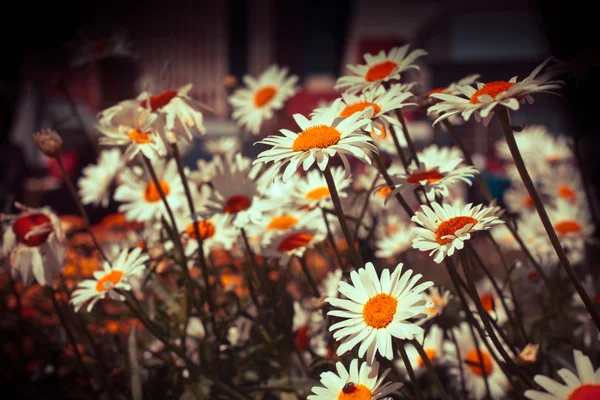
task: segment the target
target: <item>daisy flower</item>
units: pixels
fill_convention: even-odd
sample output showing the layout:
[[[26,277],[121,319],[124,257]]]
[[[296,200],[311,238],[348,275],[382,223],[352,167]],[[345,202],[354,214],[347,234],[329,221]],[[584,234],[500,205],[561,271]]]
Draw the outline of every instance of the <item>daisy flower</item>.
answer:
[[[206,139],[203,143],[204,149],[213,155],[217,155],[230,156],[234,155],[238,151],[239,143],[239,139],[236,137],[224,137],[226,138],[212,139]]]
[[[322,174],[317,170],[313,169],[307,173],[305,177],[296,179],[294,186],[289,194],[292,202],[299,207],[307,207],[311,209],[318,206],[323,207],[331,206],[332,202],[330,192],[326,181]],[[347,198],[346,190],[351,186],[351,179],[345,176],[344,168],[340,167],[336,167],[330,169],[338,194],[340,198]]]
[[[101,112],[99,116],[99,121],[96,127],[106,137],[101,137],[99,141],[101,145],[118,146],[127,146],[124,155],[126,159],[131,160],[140,152],[146,157],[154,161],[167,153],[161,137],[154,133],[153,129],[153,125],[157,118],[157,116],[142,108],[138,105],[130,101],[126,101]]]
[[[160,194],[156,185],[149,177],[141,177],[130,171],[126,171],[128,172],[121,175],[121,182],[114,194],[114,199],[123,203],[119,206],[119,210],[125,213],[126,220],[145,222],[159,220],[161,216],[168,218],[167,211],[165,205],[161,199]],[[165,195],[167,201],[171,209],[175,210],[187,205],[183,185],[179,176],[175,160],[170,160],[169,162],[161,161],[157,161],[153,166],[156,172],[160,187]]]
[[[276,65],[272,65],[257,78],[247,75],[243,77],[246,88],[242,88],[235,91],[229,98],[229,102],[233,107],[232,117],[243,127],[244,127],[254,134],[258,134],[263,121],[268,120],[272,118],[275,110],[279,110],[283,108],[285,101],[297,92],[296,84],[299,78],[294,75],[288,76],[288,68],[281,68]]]
[[[569,202],[561,199],[556,201],[554,206],[547,208],[548,215],[559,238],[562,244],[574,258],[580,261],[583,257],[584,247],[584,242],[593,234],[594,226],[587,208],[582,204],[574,206]],[[539,222],[536,227],[544,229]],[[577,262],[573,259],[572,262]]]
[[[532,199],[528,191],[522,182],[523,181],[517,180],[519,181],[514,181],[512,186],[504,191],[503,195],[503,199],[507,209],[514,213],[518,213],[529,212],[535,210],[535,207]]]
[[[411,248],[413,238],[413,234],[409,224],[404,223],[401,229],[392,234],[384,235],[378,237],[375,243],[376,247],[375,255],[379,258],[391,257],[403,253]]]
[[[329,272],[325,278],[322,282],[319,288],[320,293],[325,297],[338,297],[338,289],[339,283],[342,279],[342,274],[343,274],[341,269],[336,269],[335,271]]]
[[[443,360],[443,343],[444,337],[442,329],[436,325],[432,325],[427,333],[423,342],[422,346],[430,361],[435,365]],[[424,362],[416,348],[411,344],[406,344],[404,348],[406,352],[411,366],[417,378],[418,378],[427,373],[427,369]],[[401,358],[396,361],[397,367],[408,376],[406,370],[406,366]]]
[[[460,81],[450,83],[448,86],[433,89],[426,93],[423,97],[426,99],[430,99],[432,94],[441,93],[454,95],[458,95],[461,93],[458,87],[475,84],[479,80],[480,76],[479,74],[472,74],[474,75],[469,75],[459,80]]]
[[[98,159],[98,164],[86,166],[82,171],[83,176],[78,180],[79,194],[83,204],[94,204],[95,206],[102,205],[102,207],[107,207],[110,200],[110,187],[118,173],[125,164],[121,154],[120,150],[116,149],[102,151]]]
[[[65,236],[58,217],[46,207],[38,209],[27,207],[18,203],[14,204],[21,212],[16,215],[1,215],[3,224],[9,225],[3,230],[1,252],[2,258],[10,268],[10,272],[13,279],[20,279],[26,287],[35,279],[41,286],[51,286],[55,277],[64,269],[66,250]]]
[[[441,315],[447,306],[450,300],[453,296],[449,290],[437,286],[433,286],[426,292],[424,292],[424,296],[427,301],[432,304],[432,307],[427,308],[427,316],[419,322],[421,324],[430,319],[439,315]]]
[[[487,278],[477,282],[476,287],[479,298],[483,308],[491,318],[495,320],[500,327],[509,319],[507,313],[497,292],[494,287],[493,283]],[[512,299],[509,297],[507,289],[503,293],[504,301],[509,310],[512,311],[513,305]],[[476,312],[476,308],[474,304],[470,305],[474,312]],[[497,283],[497,287],[501,287],[502,283]]]
[[[264,244],[260,253],[264,257],[272,257],[278,259],[280,266],[286,266],[293,256],[302,257],[307,250],[314,247],[318,243],[322,242],[326,237],[325,233],[320,230],[308,227],[299,227],[297,228],[288,230],[282,233],[275,234],[269,237],[269,243]]]
[[[461,250],[464,246],[463,242],[471,238],[471,234],[478,231],[491,229],[494,225],[504,223],[492,214],[494,208],[486,207],[481,204],[474,207],[470,203],[463,207],[446,204],[441,205],[434,201],[430,207],[426,205],[421,206],[422,212],[417,211],[411,220],[423,227],[413,227],[414,238],[412,247],[422,251],[430,251],[430,256],[435,255],[434,261],[439,264],[447,255],[452,256],[456,249]]]
[[[386,82],[393,80],[400,80],[402,72],[409,70],[419,70],[420,68],[414,63],[417,58],[427,55],[426,51],[419,49],[408,52],[409,44],[401,47],[395,47],[390,50],[388,54],[382,50],[376,55],[372,55],[368,53],[363,55],[366,64],[356,65],[346,65],[353,75],[340,77],[335,85],[335,89],[344,89],[348,93],[356,93],[360,91],[372,90]]]
[[[256,223],[247,226],[247,231],[249,235],[262,237],[261,241],[268,243],[271,236],[285,233],[285,232],[307,226],[318,229],[325,230],[320,210],[315,210],[311,211],[307,209],[302,209],[296,210],[286,207],[282,207],[278,209],[269,211],[264,214],[262,219]]]
[[[153,114],[159,117],[153,125],[154,130],[159,132],[167,143],[176,143],[180,141],[184,143],[191,143],[193,139],[193,131],[203,135],[207,133],[203,123],[203,115],[200,110],[202,107],[200,103],[192,99],[189,94],[193,86],[191,83],[176,90],[169,90],[154,95],[146,91],[141,93],[137,98],[139,105]]]
[[[406,172],[398,174],[392,178],[396,186],[392,190],[387,197],[388,202],[397,193],[401,191],[411,191],[422,186],[425,190],[429,199],[434,201],[437,194],[447,197],[449,193],[448,187],[461,181],[471,185],[471,179],[479,172],[472,166],[461,165],[464,161],[455,148],[440,148],[436,145],[432,145],[419,153],[419,164],[413,161],[408,167]]]
[[[307,397],[307,400],[374,400],[382,399],[400,388],[404,384],[398,383],[383,382],[391,370],[390,368],[386,369],[380,377],[379,374],[379,363],[375,362],[371,364],[364,362],[359,366],[359,359],[352,359],[349,370],[347,370],[341,362],[336,362],[336,368],[337,374],[331,371],[325,372],[320,375],[320,383],[325,387],[312,387],[312,394]]]
[[[80,282],[76,290],[72,294],[70,303],[73,304],[76,312],[88,301],[91,300],[87,307],[89,313],[98,300],[104,299],[107,294],[111,299],[115,300],[124,301],[125,297],[118,293],[117,289],[126,290],[132,290],[128,280],[133,276],[141,274],[145,269],[145,264],[149,257],[141,254],[142,248],[136,248],[130,252],[125,248],[113,262],[112,268],[106,260],[103,264],[103,270],[94,272],[93,279],[88,279]]]
[[[554,80],[555,76],[559,74],[558,70],[546,67],[552,59],[548,59],[540,65],[527,77],[521,81],[517,81],[516,76],[507,81],[494,81],[486,84],[478,83],[475,89],[472,85],[456,86],[461,95],[438,93],[431,94],[431,97],[443,100],[428,109],[428,113],[442,114],[434,121],[434,125],[442,120],[458,114],[466,121],[474,114],[477,121],[482,120],[486,127],[493,116],[495,106],[504,106],[513,110],[518,110],[521,102],[527,101],[529,104],[533,103],[532,93],[552,93],[562,87],[562,81]]]
[[[585,200],[585,192],[579,171],[571,166],[562,165],[557,168],[554,168],[544,175],[542,175],[540,181],[541,187],[540,191],[551,199],[561,200],[569,203],[575,207],[587,207]]]
[[[414,95],[409,91],[405,91],[402,85],[392,85],[388,91],[382,86],[372,90],[357,94],[342,93],[342,102],[335,103],[338,108],[338,115],[342,118],[347,118],[358,112],[369,123],[362,129],[380,136],[389,130],[389,125],[394,125],[397,129],[401,129],[401,124],[397,119],[387,115],[390,111],[400,109],[407,106],[417,105],[414,103],[406,103],[405,101]],[[328,111],[329,107],[317,108],[311,115],[319,115]]]
[[[463,322],[457,327],[452,329],[452,334],[458,345],[458,349],[452,340],[445,341],[444,346],[445,360],[449,368],[449,372],[458,387],[464,386],[469,394],[469,397],[478,400],[486,398],[487,392],[485,381],[487,379],[492,399],[498,399],[503,398],[510,387],[510,383],[500,367],[489,352],[488,348],[479,336],[476,330],[471,331],[468,322]],[[479,352],[477,346],[476,342],[479,346]]]
[[[546,391],[528,390],[524,393],[525,397],[534,400],[583,400],[600,398],[600,368],[595,370],[588,356],[585,356],[580,350],[573,350],[573,354],[575,363],[575,370],[564,368],[557,372],[565,384],[563,384],[543,375],[535,375],[534,381]]]
[[[343,281],[339,282],[339,292],[348,299],[326,298],[327,302],[337,309],[328,312],[329,315],[343,318],[343,320],[332,325],[329,331],[336,331],[333,336],[335,340],[344,342],[337,348],[337,355],[340,356],[361,343],[357,354],[362,358],[367,352],[367,361],[373,362],[377,352],[391,361],[393,354],[392,337],[408,340],[423,337],[423,329],[407,320],[425,314],[428,304],[422,292],[433,285],[433,282],[416,283],[422,278],[421,274],[413,275],[412,269],[402,273],[403,264],[399,263],[392,274],[389,269],[384,269],[379,279],[372,263],[367,263],[364,267],[350,273],[352,285]]]
[[[299,113],[293,116],[302,131],[297,133],[284,129],[280,130],[283,136],[270,136],[263,140],[258,142],[273,147],[260,153],[254,163],[263,163],[274,162],[277,166],[273,173],[277,174],[282,167],[286,166],[282,178],[285,183],[301,165],[306,172],[315,162],[322,171],[328,167],[329,159],[337,154],[342,159],[348,177],[351,171],[346,154],[350,154],[364,162],[370,164],[369,151],[377,152],[377,148],[372,143],[372,139],[358,131],[370,122],[361,118],[361,113],[356,113],[340,121],[337,110],[342,99],[337,99],[329,110],[309,120]]]
[[[202,241],[204,254],[208,255],[212,249],[223,248],[230,251],[232,247],[237,240],[239,233],[237,229],[229,223],[229,219],[224,214],[214,214],[211,218],[197,221],[198,232]],[[184,234],[185,242],[185,251],[188,256],[194,255],[198,248],[198,242],[194,225],[192,219],[188,217],[188,222],[185,228]]]

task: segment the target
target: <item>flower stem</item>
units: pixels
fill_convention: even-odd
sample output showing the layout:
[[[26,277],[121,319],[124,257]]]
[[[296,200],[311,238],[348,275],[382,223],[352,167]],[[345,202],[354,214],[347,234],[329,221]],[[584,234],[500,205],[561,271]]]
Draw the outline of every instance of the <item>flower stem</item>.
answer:
[[[394,127],[391,124],[390,127],[391,134],[395,147],[400,159],[403,166],[406,171],[408,167],[408,162],[404,153],[404,151],[399,142],[399,140],[396,132]]]
[[[357,222],[356,225],[353,236],[354,240],[357,240],[362,221],[365,215],[369,205],[369,201],[372,194],[374,190],[376,184],[380,176],[380,173],[377,173],[369,190],[367,191],[366,196],[365,202],[363,206]]]
[[[334,239],[329,223],[325,209],[321,208],[322,213],[324,221],[327,231],[327,236],[330,243],[333,249],[339,264],[340,268],[345,271],[346,262],[345,264],[342,259]]]
[[[440,396],[443,400],[449,400],[449,396],[444,389],[443,385],[440,380],[431,361],[428,356],[423,347],[417,340],[413,339],[410,342],[416,349],[424,363],[428,371],[429,375],[437,389]]]
[[[408,356],[405,349],[402,341],[396,338],[396,343],[407,372],[412,385],[415,392],[416,398],[419,400],[423,400],[424,398],[419,385],[418,381],[416,377]]]
[[[498,107],[496,114],[501,124],[507,144],[513,157],[517,169],[529,194],[530,195],[550,240],[561,263],[579,295],[581,297],[597,328],[600,332],[600,315],[575,273],[563,249],[545,209],[541,199],[531,179],[517,145],[508,117],[508,111],[504,108]]]
[[[379,155],[380,154],[372,153],[378,168],[387,184],[390,188],[394,186],[394,182],[387,171]],[[398,201],[403,208],[406,212],[409,217],[412,217],[414,214],[412,210],[408,204],[404,199],[401,194],[397,192],[395,196]]]
[[[60,155],[55,157],[71,195],[84,221],[85,226],[87,231],[91,237],[94,244],[97,249],[103,258],[112,266],[111,261],[109,260],[100,246],[92,230],[88,214],[81,202],[71,179],[63,165]]]
[[[360,256],[356,248],[347,224],[340,200],[331,171],[327,167],[322,171],[326,180],[330,193],[331,198],[347,244],[348,245],[348,249],[353,259],[356,269],[364,265]]]
[[[409,134],[406,122],[404,118],[401,110],[397,109],[395,111],[397,117],[401,124],[404,136],[408,147],[416,164],[419,165],[419,161],[418,156],[415,145],[414,144]]]
[[[316,283],[309,270],[304,256],[300,257],[298,257],[300,263],[303,271],[313,291],[315,296],[320,299],[320,293]]]

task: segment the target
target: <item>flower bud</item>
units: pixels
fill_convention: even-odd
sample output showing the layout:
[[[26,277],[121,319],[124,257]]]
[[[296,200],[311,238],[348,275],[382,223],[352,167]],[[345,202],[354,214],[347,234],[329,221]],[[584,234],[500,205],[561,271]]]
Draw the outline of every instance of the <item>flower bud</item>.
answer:
[[[39,132],[33,133],[34,140],[38,148],[46,155],[50,157],[56,157],[60,155],[62,151],[63,147],[62,148],[63,142],[61,138],[55,130],[49,129],[44,129]]]
[[[527,364],[532,364],[537,362],[538,355],[539,351],[539,344],[527,344],[523,350],[522,350],[518,356],[519,361],[520,361]]]

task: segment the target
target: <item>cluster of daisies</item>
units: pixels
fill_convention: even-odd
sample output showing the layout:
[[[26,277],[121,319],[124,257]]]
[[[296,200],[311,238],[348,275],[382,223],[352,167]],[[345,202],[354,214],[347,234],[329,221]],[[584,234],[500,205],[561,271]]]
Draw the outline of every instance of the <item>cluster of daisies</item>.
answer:
[[[199,255],[208,258],[222,250],[233,260],[258,255],[284,279],[293,266],[301,265],[314,293],[294,302],[293,335],[303,364],[317,357],[338,358],[334,371],[321,373],[321,386],[314,386],[308,400],[359,399],[383,399],[400,389],[403,383],[386,381],[392,369],[380,372],[380,360],[393,363],[397,380],[445,371],[454,391],[467,399],[501,398],[515,388],[502,356],[520,351],[505,339],[504,327],[516,317],[514,293],[500,280],[489,276],[475,283],[476,291],[451,326],[441,323],[453,297],[451,292],[398,263],[395,268],[379,268],[343,255],[353,246],[372,249],[383,265],[413,249],[423,252],[436,264],[451,260],[471,246],[470,240],[488,230],[504,250],[519,250],[515,229],[541,268],[548,270],[558,263],[528,194],[517,177],[505,144],[499,142],[498,153],[505,160],[512,183],[504,198],[512,229],[506,226],[500,206],[466,203],[466,191],[479,173],[458,148],[432,145],[413,152],[410,122],[403,120],[403,108],[423,110],[437,123],[456,124],[474,118],[487,124],[498,109],[518,110],[522,102],[533,102],[532,94],[555,91],[562,86],[549,59],[524,79],[481,83],[477,74],[421,95],[416,82],[407,82],[425,51],[404,46],[374,55],[364,55],[365,64],[347,67],[351,74],[340,78],[335,89],[344,89],[339,98],[307,115],[292,115],[297,127],[255,141],[261,151],[255,160],[242,155],[237,138],[204,139],[205,150],[214,156],[209,160],[198,160],[195,170],[183,166],[180,156],[192,142],[194,135],[204,135],[203,106],[191,97],[192,85],[159,93],[146,92],[100,112],[98,123],[103,148],[96,163],[85,168],[77,186],[82,204],[106,207],[115,201],[127,220],[138,223],[139,228],[115,247],[103,249],[106,258],[91,279],[81,281],[69,300],[77,311],[85,305],[88,312],[105,297],[124,302],[128,290],[144,297],[140,283],[154,272],[155,253],[182,261],[184,270],[197,265]],[[518,145],[545,201],[554,227],[574,264],[582,260],[584,245],[592,229],[581,180],[574,167],[572,151],[565,140],[551,135],[542,126],[528,126],[516,135]],[[57,216],[47,209],[32,209],[20,206],[20,214],[5,217],[2,253],[14,278],[49,286],[60,272],[65,258],[64,235]],[[257,78],[244,76],[244,86],[231,94],[232,116],[244,130],[258,136],[264,121],[271,119],[298,90],[298,78],[274,65]],[[539,386],[524,393],[530,399],[592,399],[600,392],[600,376],[583,352],[573,352],[577,374],[566,368],[558,371],[566,386],[540,375],[534,378]],[[257,307],[245,298],[245,316],[234,320],[228,332],[228,346],[245,346]],[[317,284],[312,278],[308,255],[325,251],[334,248],[326,278]],[[501,338],[501,350],[473,324],[485,318],[477,312],[483,310]],[[206,335],[201,320],[195,319],[189,335]],[[476,315],[475,322],[464,315]],[[592,326],[589,318],[581,323]]]

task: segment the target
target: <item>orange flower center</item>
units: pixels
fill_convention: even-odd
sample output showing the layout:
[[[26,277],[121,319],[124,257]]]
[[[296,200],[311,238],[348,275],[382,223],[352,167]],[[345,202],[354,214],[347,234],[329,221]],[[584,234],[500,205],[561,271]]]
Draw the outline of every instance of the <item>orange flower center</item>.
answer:
[[[531,196],[527,195],[525,195],[523,199],[523,205],[526,207],[530,208],[534,206],[533,200],[532,200]]]
[[[168,104],[171,100],[177,96],[177,92],[170,90],[157,95],[150,97],[150,106],[152,111],[154,112],[160,109]],[[147,107],[148,100],[144,100],[139,103],[143,107]]]
[[[367,325],[376,328],[383,328],[389,325],[392,321],[397,309],[398,302],[396,298],[384,293],[380,293],[375,296],[370,298],[365,304],[362,311],[363,317]]]
[[[573,221],[567,221],[562,221],[555,224],[554,223],[554,228],[559,234],[564,235],[571,233],[579,232],[581,231],[581,227],[577,222]]]
[[[141,144],[151,143],[153,141],[150,136],[150,132],[143,132],[139,130],[135,129],[134,129],[129,132],[129,138],[134,142]]]
[[[477,349],[472,349],[466,356],[464,360],[466,364],[471,370],[475,374],[479,376],[483,377],[484,375],[489,377],[492,371],[493,366],[492,361],[489,355],[486,351],[482,350],[478,351]]]
[[[318,187],[309,191],[305,196],[307,199],[314,200],[320,200],[326,196],[330,196],[330,192],[328,188],[329,187],[323,186],[322,187]]]
[[[365,80],[371,82],[383,79],[391,75],[397,66],[396,63],[388,60],[374,65],[370,67],[365,76]]]
[[[373,394],[369,388],[361,384],[347,384],[338,396],[337,400],[371,400]]]
[[[44,214],[40,213],[35,214],[31,214],[20,217],[15,220],[12,226],[13,231],[16,237],[18,242],[30,247],[38,246],[46,241],[52,230],[52,224],[50,218]]]
[[[594,400],[600,398],[600,385],[596,384],[585,384],[577,388],[569,395],[568,400]]]
[[[559,186],[557,190],[557,194],[561,197],[566,199],[574,203],[577,199],[577,193],[571,188],[567,186]]]
[[[424,349],[426,354],[430,361],[433,361],[435,358],[436,354],[435,349],[427,348],[429,349]],[[421,356],[418,356],[417,361],[418,366],[422,368],[423,366],[424,368],[425,364]]]
[[[479,298],[482,304],[485,311],[489,313],[489,312],[494,310],[494,300],[492,295],[490,294],[485,294]]]
[[[112,288],[119,283],[123,275],[123,272],[119,270],[113,270],[98,280],[96,286],[96,292],[102,292]]]
[[[198,232],[201,239],[204,240],[210,238],[214,235],[215,231],[215,226],[209,221],[203,220],[196,223],[198,228]],[[186,231],[187,235],[191,238],[197,240],[194,225],[193,223],[187,226]]]
[[[378,190],[378,195],[385,198],[386,197],[392,192],[392,190],[389,186],[385,186]]]
[[[446,237],[450,235],[454,236],[455,232],[463,228],[469,224],[475,225],[478,221],[472,217],[466,216],[460,216],[458,217],[454,217],[442,222],[438,227],[436,231],[436,239],[439,244],[442,245],[446,244],[452,241],[454,239]]]
[[[433,183],[437,182],[445,176],[437,170],[433,169],[435,170],[430,170],[426,171],[413,173],[408,176],[407,181],[412,184],[418,184],[422,181],[426,180],[429,183]]]
[[[351,116],[355,113],[364,111],[368,107],[373,107],[373,115],[377,115],[381,111],[381,107],[377,104],[371,102],[365,101],[361,101],[351,104],[347,105],[340,114],[340,118],[341,117],[347,118]]]
[[[257,91],[254,96],[253,101],[256,107],[260,108],[264,106],[270,102],[274,98],[277,93],[277,89],[273,86],[265,86]]]
[[[436,307],[441,305],[441,300],[438,298],[437,298],[432,299],[432,300],[434,304],[434,307],[431,307],[426,310],[431,314],[437,314],[438,312],[438,308]]]
[[[144,195],[145,199],[149,202],[156,202],[161,200],[160,194],[158,188],[154,182],[149,182],[145,190]],[[169,184],[164,181],[159,181],[160,188],[166,197],[170,193],[170,188]]]
[[[475,92],[471,97],[469,103],[474,104],[482,103],[478,98],[483,95],[489,95],[493,100],[498,95],[505,92],[515,84],[514,82],[499,81],[495,81],[486,84],[480,89]]]
[[[229,198],[226,202],[224,208],[224,212],[229,213],[236,213],[244,210],[249,208],[251,204],[251,200],[247,197],[242,195],[236,195]]]
[[[309,128],[298,134],[292,146],[292,150],[297,151],[306,151],[317,148],[327,148],[338,143],[341,137],[340,132],[336,129],[332,127],[323,125],[309,127]]]
[[[298,248],[307,246],[313,238],[312,234],[304,232],[299,232],[301,233],[296,233],[288,236],[283,239],[280,243],[278,247],[278,251],[282,253],[288,252],[294,250]]]
[[[424,98],[428,98],[433,94],[439,93],[443,93],[446,89],[447,88],[437,88],[430,91],[425,94]]]
[[[265,230],[286,230],[298,222],[298,219],[290,215],[282,215],[272,219],[267,226]]]

